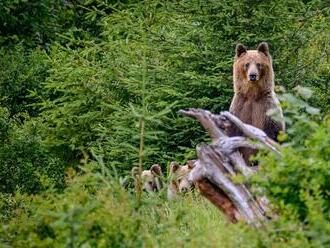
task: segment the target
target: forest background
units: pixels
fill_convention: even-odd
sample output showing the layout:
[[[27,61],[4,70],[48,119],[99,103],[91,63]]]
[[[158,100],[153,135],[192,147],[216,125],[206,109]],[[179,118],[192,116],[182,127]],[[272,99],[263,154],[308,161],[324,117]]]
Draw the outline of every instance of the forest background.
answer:
[[[330,3],[326,0],[314,0],[162,1],[51,0],[3,0],[0,4],[0,143],[0,247],[164,247],[168,246],[209,247],[330,247],[330,107]],[[232,68],[235,45],[240,42],[253,49],[261,41],[268,42],[273,57],[276,89],[281,101],[288,128],[286,134],[281,136],[284,157],[280,159],[266,153],[259,154],[258,158],[262,167],[259,178],[254,178],[251,184],[262,186],[281,217],[269,223],[261,230],[252,229],[244,224],[228,225],[220,212],[194,192],[175,202],[167,202],[165,190],[155,195],[143,194],[142,202],[137,202],[133,191],[124,190],[120,185],[123,179],[130,175],[131,168],[139,164],[146,168],[158,162],[167,176],[169,161],[183,162],[196,157],[195,148],[197,144],[209,141],[201,127],[194,121],[176,114],[179,109],[193,107],[207,109],[215,113],[228,109],[233,94],[232,83]]]

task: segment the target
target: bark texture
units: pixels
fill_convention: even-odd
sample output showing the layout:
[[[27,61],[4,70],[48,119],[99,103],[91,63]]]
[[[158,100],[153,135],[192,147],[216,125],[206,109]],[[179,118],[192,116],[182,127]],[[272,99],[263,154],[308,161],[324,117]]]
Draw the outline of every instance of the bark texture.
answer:
[[[234,182],[233,177],[240,175],[247,179],[253,174],[257,172],[256,168],[248,166],[239,151],[241,148],[258,149],[268,149],[281,157],[280,146],[274,141],[267,136],[265,132],[253,126],[244,123],[235,116],[228,112],[222,112],[218,115],[213,114],[206,110],[200,109],[179,110],[180,114],[194,118],[198,120],[207,132],[211,138],[213,143],[196,147],[198,159],[195,163],[195,166],[188,177],[197,187],[203,195],[226,215],[229,221],[234,223],[240,220],[245,221],[253,226],[260,227],[262,223],[272,217],[268,200],[263,196],[255,196],[248,184]],[[225,131],[231,128],[237,128],[244,135],[239,137],[228,137]]]

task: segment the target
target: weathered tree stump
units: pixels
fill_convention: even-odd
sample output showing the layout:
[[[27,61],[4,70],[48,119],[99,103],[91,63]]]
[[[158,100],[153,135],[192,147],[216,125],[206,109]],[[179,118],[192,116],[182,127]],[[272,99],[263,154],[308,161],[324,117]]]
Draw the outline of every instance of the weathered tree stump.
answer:
[[[201,109],[179,110],[180,114],[191,117],[196,118],[208,133],[213,143],[197,147],[197,154],[198,158],[193,169],[190,174],[189,178],[199,189],[202,195],[212,202],[216,206],[227,216],[230,221],[234,223],[240,220],[246,221],[247,223],[257,227],[261,226],[263,222],[270,218],[272,214],[266,197],[256,196],[252,193],[250,187],[244,183],[235,183],[232,178],[237,175],[241,175],[248,179],[256,170],[246,164],[238,149],[243,147],[257,149],[267,148],[280,156],[280,146],[266,135],[263,131],[250,125],[245,124],[229,112],[223,112],[218,115],[213,114],[208,111]],[[226,129],[233,126],[237,127],[244,135],[244,137],[228,137],[226,134]]]

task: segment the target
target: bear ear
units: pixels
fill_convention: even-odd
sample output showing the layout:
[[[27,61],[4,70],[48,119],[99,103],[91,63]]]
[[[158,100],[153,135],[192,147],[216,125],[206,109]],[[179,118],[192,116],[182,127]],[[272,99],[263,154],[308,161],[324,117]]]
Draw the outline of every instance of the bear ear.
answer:
[[[179,168],[180,167],[179,164],[178,164],[174,161],[173,160],[170,164],[170,173],[175,173]]]
[[[139,172],[139,167],[133,167],[131,171],[133,179],[134,178],[136,178],[138,176]]]
[[[264,53],[267,57],[269,54],[269,48],[267,43],[266,42],[262,42],[258,45],[257,49],[258,51]]]
[[[151,166],[150,171],[155,175],[161,176],[162,175],[162,171],[160,165],[156,164],[155,164]]]
[[[236,50],[235,48],[236,54],[237,59],[239,57],[243,54],[247,52],[247,48],[242,44],[240,43],[236,45]]]
[[[188,167],[190,170],[194,168],[196,165],[195,164],[196,160],[188,160],[187,163]]]

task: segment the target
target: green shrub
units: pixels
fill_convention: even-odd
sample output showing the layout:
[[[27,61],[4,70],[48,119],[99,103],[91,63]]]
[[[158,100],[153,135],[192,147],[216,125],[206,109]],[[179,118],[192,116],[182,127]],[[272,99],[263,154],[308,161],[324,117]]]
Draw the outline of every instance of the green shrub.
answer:
[[[0,3],[1,50],[0,95],[0,207],[1,213],[0,238],[1,246],[14,247],[103,246],[126,247],[184,246],[237,247],[314,247],[329,246],[329,120],[329,58],[329,27],[330,9],[326,1],[281,0],[267,1],[182,1],[178,2],[150,1],[43,1],[7,0]],[[194,147],[206,138],[203,130],[194,121],[176,115],[177,110],[190,107],[199,107],[215,112],[228,109],[232,95],[232,63],[235,45],[240,41],[252,48],[261,41],[269,42],[274,62],[276,84],[292,90],[296,85],[309,86],[315,91],[313,95],[304,88],[296,88],[304,100],[283,93],[283,99],[288,127],[287,134],[280,138],[287,143],[281,159],[270,155],[260,155],[262,177],[257,182],[267,193],[280,217],[269,223],[261,230],[250,229],[243,225],[228,225],[216,209],[194,194],[186,197],[181,201],[169,203],[164,200],[164,191],[159,197],[143,195],[141,206],[131,194],[122,190],[116,178],[101,175],[107,167],[115,169],[110,174],[126,175],[137,162],[145,167],[156,162],[164,167],[171,160],[183,161],[195,157]],[[66,170],[69,166],[75,168],[79,173],[68,186],[64,189]],[[95,160],[93,172],[80,172]],[[84,164],[83,168],[77,168],[79,163]]]
[[[309,247],[308,241],[297,234],[290,239],[282,239],[268,233],[268,229],[258,230],[252,229],[242,224],[230,225],[226,222],[220,212],[211,204],[197,195],[193,194],[188,195],[178,201],[169,202],[160,195],[143,195],[142,207],[137,208],[135,197],[121,188],[116,179],[90,171],[83,176],[77,176],[71,179],[69,187],[62,194],[48,193],[32,197],[19,194],[14,197],[8,207],[14,214],[15,218],[12,218],[0,227],[0,241],[2,246],[13,247],[75,247],[79,246],[90,247],[175,247],[179,246],[198,247]]]
[[[31,51],[25,49],[24,47],[17,45],[9,50],[5,48],[0,49],[0,55],[2,59],[0,61],[0,66],[5,69],[0,71],[0,103],[2,107],[6,107],[9,111],[11,116],[17,115],[20,113],[27,113],[31,116],[36,116],[40,110],[35,106],[31,105],[37,101],[30,96],[32,94],[40,98],[43,96],[42,84],[47,76],[47,71],[48,67],[45,60],[46,54],[42,51],[38,49]]]
[[[291,124],[287,132],[287,141],[282,150],[283,156],[279,157],[270,154],[266,156],[262,156],[260,162],[261,166],[259,182],[259,186],[263,188],[281,215],[279,222],[280,228],[278,236],[289,237],[288,233],[290,229],[294,228],[302,231],[303,235],[309,240],[314,247],[324,247],[329,246],[329,241],[330,227],[329,223],[330,197],[329,193],[330,189],[329,173],[330,169],[329,159],[330,157],[330,120],[328,116],[324,117],[321,121],[317,109],[310,106],[301,98],[286,94],[282,97],[286,99],[285,116]],[[298,87],[297,90],[305,99],[311,97],[311,91],[305,88]]]
[[[0,107],[0,140],[1,144],[3,144],[7,141],[8,137],[11,127],[11,122],[9,116],[9,112],[7,108]]]
[[[23,125],[17,126],[17,122],[13,124],[12,128],[8,132],[7,140],[0,142],[3,144],[0,151],[0,192],[11,193],[15,192],[18,189],[23,192],[32,193],[36,193],[50,187],[64,187],[64,177],[66,164],[57,157],[53,155],[42,145],[38,129],[41,125],[36,121],[28,121]],[[6,121],[10,121],[9,117]]]

